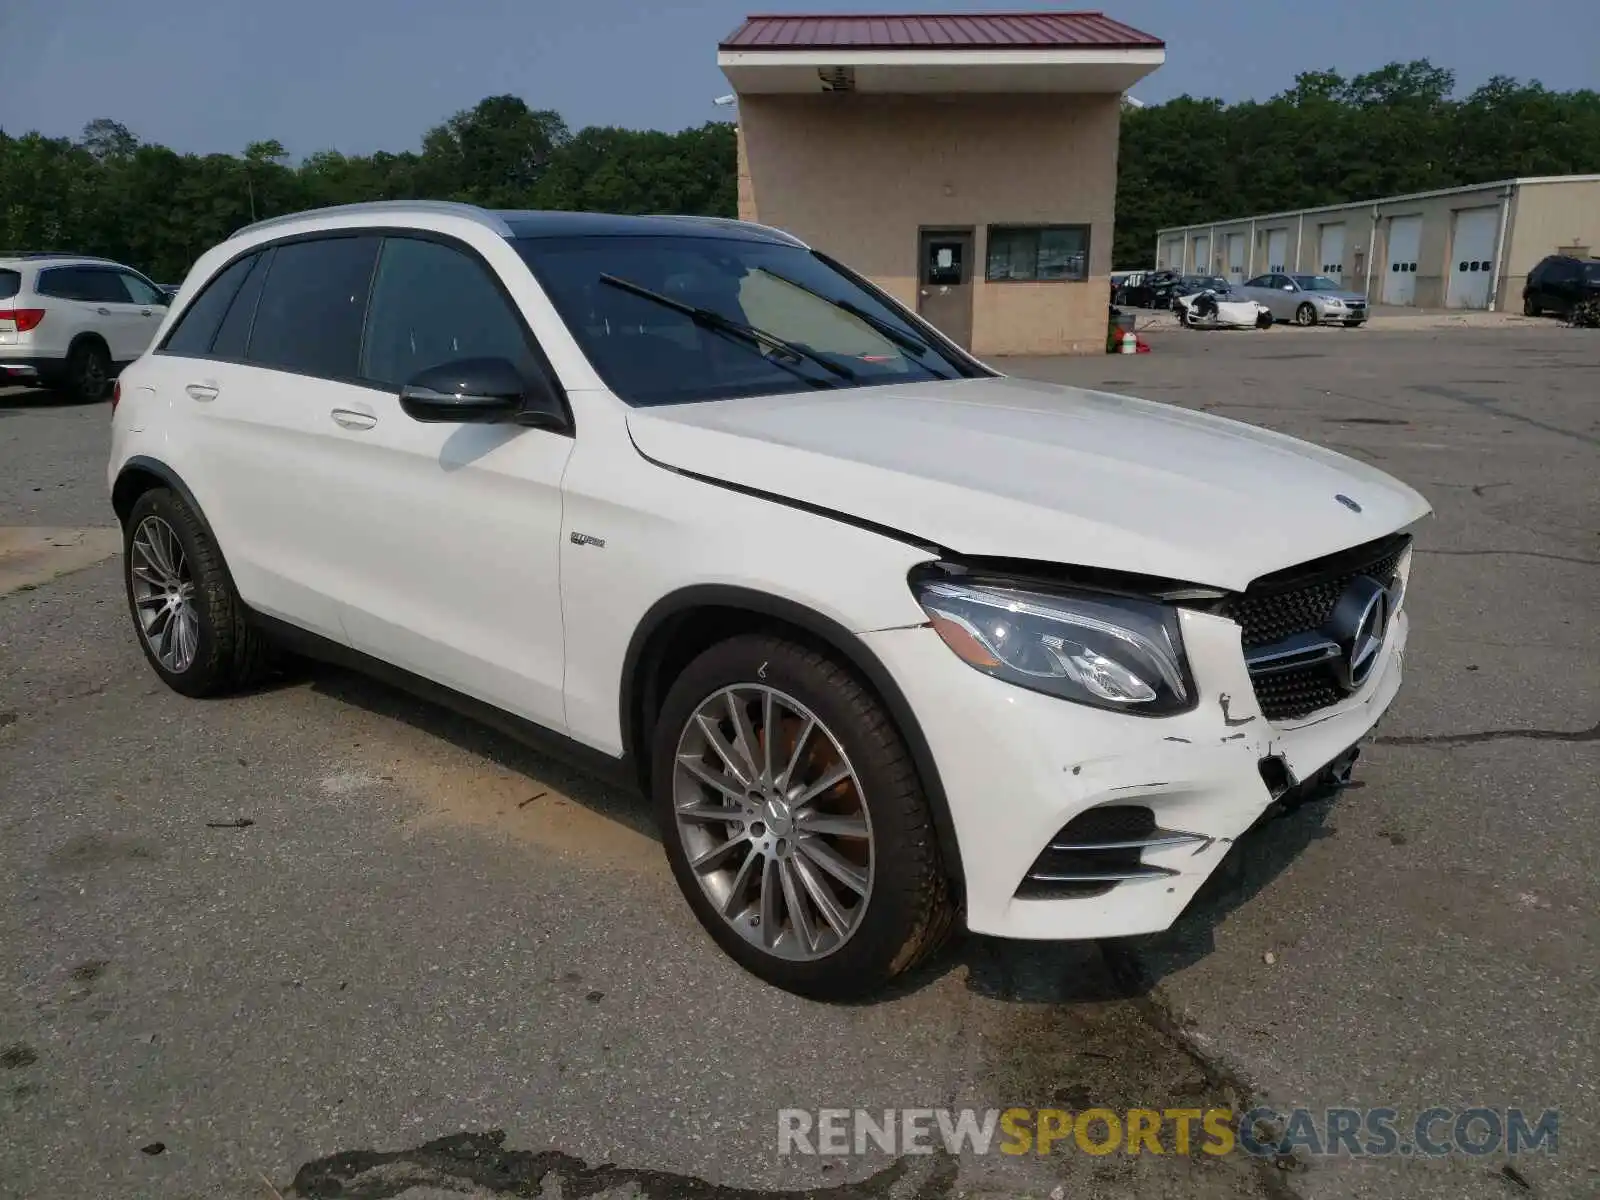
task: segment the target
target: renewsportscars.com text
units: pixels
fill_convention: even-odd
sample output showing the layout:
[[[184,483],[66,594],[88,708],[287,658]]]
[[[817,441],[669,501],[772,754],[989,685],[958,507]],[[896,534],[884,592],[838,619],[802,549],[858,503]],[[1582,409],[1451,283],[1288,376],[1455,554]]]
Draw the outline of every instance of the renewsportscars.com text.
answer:
[[[1391,1107],[1276,1110],[1261,1106],[1242,1113],[1223,1108],[1116,1109],[1096,1107],[1076,1110],[1013,1108],[1002,1109],[784,1109],[777,1114],[778,1152],[783,1155],[843,1156],[878,1151],[896,1155],[922,1153],[1036,1155],[1073,1152],[1092,1154],[1248,1155],[1270,1157],[1297,1151],[1316,1156],[1374,1157],[1557,1153],[1560,1112],[1484,1107],[1431,1107],[1408,1117]]]

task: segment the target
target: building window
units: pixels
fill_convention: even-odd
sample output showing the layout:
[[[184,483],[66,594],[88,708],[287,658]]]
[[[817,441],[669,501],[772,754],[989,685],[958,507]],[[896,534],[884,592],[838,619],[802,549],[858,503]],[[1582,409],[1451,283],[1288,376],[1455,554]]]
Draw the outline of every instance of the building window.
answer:
[[[990,281],[1086,280],[1089,239],[1089,227],[1084,225],[1023,227],[1013,226],[989,226],[986,279]]]

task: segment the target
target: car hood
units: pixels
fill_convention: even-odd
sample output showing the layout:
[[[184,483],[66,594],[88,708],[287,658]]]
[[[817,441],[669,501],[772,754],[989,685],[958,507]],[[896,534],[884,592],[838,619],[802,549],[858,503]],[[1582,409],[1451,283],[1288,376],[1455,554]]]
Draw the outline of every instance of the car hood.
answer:
[[[628,425],[638,451],[662,465],[880,525],[951,553],[1044,561],[1137,573],[1239,590],[1262,574],[1362,543],[1408,526],[1431,511],[1422,496],[1377,469],[1325,449],[1243,423],[1130,397],[1007,377],[845,389],[629,410]]]
[[[1352,291],[1321,291],[1304,293],[1308,295],[1325,299],[1334,298],[1346,303],[1359,302],[1364,304],[1367,298],[1364,294]]]

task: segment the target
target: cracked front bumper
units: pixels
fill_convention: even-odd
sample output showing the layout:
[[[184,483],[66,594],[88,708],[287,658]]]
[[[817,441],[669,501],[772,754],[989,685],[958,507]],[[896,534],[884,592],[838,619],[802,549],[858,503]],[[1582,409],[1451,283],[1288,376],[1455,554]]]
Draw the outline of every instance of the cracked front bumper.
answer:
[[[1200,699],[1191,711],[1171,717],[1139,717],[1091,708],[1013,686],[968,668],[927,627],[887,630],[862,635],[905,691],[926,737],[950,807],[965,883],[967,925],[974,932],[1017,939],[1086,939],[1155,932],[1170,926],[1238,839],[1274,801],[1260,764],[1277,755],[1293,780],[1306,781],[1365,736],[1394,699],[1400,685],[1408,625],[1404,610],[1392,617],[1379,665],[1357,693],[1300,721],[1272,724],[1261,714],[1245,667],[1236,623],[1192,610],[1182,612],[1182,634]],[[1064,826],[1085,811],[1107,804],[1150,808],[1160,829],[1201,835],[1204,841],[1144,850],[1141,862],[1171,872],[1119,883],[1098,895],[1051,898],[1018,897],[1018,889],[1038,856]]]

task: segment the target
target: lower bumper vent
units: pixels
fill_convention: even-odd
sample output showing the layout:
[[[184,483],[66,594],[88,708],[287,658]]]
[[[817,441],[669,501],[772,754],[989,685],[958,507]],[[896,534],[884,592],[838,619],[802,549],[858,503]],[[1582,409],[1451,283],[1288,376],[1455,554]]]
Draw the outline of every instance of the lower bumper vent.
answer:
[[[1016,893],[1017,898],[1033,899],[1093,897],[1107,892],[1120,883],[1169,877],[1177,872],[1141,862],[1143,851],[1182,845],[1197,845],[1211,840],[1202,835],[1158,829],[1152,809],[1141,806],[1102,806],[1085,811],[1062,828],[1033,863]]]

